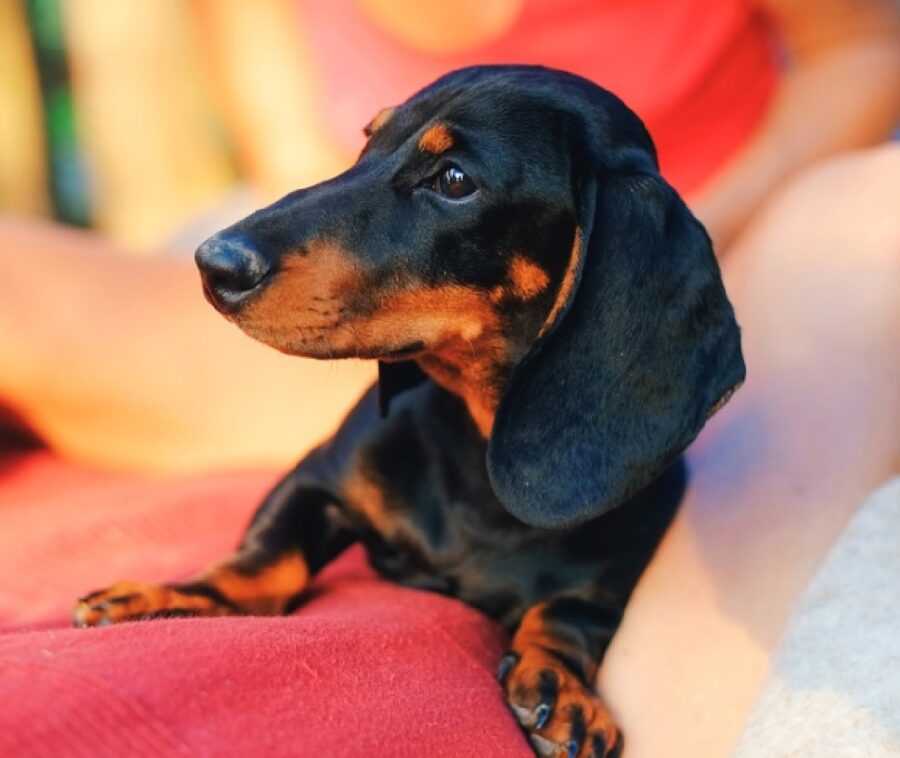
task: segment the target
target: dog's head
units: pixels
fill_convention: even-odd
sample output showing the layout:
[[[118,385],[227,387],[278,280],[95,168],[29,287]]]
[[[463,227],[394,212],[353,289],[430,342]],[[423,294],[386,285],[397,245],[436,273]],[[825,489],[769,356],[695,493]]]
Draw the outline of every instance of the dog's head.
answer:
[[[488,471],[497,496],[514,516],[535,526],[565,527],[598,515],[643,488],[684,449],[745,376],[738,330],[706,232],[659,173],[652,141],[639,119],[613,95],[578,77],[537,67],[474,67],[447,75],[402,105],[379,114],[367,128],[370,138],[355,166],[331,181],[293,193],[211,238],[196,253],[209,300],[250,335],[286,352],[320,358],[364,356],[381,360],[383,403],[422,377],[417,367],[463,397],[488,443]]]

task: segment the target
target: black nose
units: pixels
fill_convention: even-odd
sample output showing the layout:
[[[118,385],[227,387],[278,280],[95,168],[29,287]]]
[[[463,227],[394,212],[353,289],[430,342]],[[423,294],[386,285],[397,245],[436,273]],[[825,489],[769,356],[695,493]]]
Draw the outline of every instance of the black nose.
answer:
[[[271,269],[270,263],[255,247],[243,239],[212,237],[201,245],[195,253],[195,260],[201,274],[205,295],[218,310],[226,312],[236,310],[245,299],[259,287]]]

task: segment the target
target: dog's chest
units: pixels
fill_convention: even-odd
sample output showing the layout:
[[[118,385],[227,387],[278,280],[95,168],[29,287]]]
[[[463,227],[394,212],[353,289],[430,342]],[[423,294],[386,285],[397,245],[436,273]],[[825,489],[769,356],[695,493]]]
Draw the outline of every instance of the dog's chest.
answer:
[[[400,584],[455,596],[505,623],[512,622],[525,607],[552,595],[588,585],[604,573],[607,557],[594,551],[573,551],[571,533],[566,530],[537,530],[511,517],[494,495],[485,466],[486,444],[468,414],[464,402],[430,382],[401,396],[386,419],[377,419],[373,397],[360,408],[361,424],[347,424],[348,442],[332,448],[332,454],[343,453],[331,468],[339,472],[334,484],[355,532],[367,549],[372,566],[384,576]],[[372,431],[361,445],[355,433],[361,425]]]
[[[492,497],[472,500],[443,499],[433,491],[413,507],[404,509],[379,525],[389,524],[389,531],[383,532],[370,522],[360,532],[372,566],[384,576],[400,584],[454,596],[508,625],[514,625],[526,608],[543,598],[592,584],[607,562],[597,554],[585,560],[573,560],[567,549],[565,533],[536,530],[513,520]]]

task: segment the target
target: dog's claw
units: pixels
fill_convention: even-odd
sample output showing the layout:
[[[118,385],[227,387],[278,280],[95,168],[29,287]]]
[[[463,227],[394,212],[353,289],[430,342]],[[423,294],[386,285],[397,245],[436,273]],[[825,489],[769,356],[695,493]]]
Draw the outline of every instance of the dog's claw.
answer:
[[[164,607],[169,592],[159,585],[141,585],[131,582],[119,582],[106,589],[90,593],[80,598],[72,612],[72,618],[74,625],[81,628],[88,627],[105,627],[121,621],[135,620]]]
[[[497,680],[502,684],[504,683],[509,673],[518,661],[518,655],[512,652],[511,652],[504,655],[497,666],[496,675]]]
[[[611,750],[608,754],[606,758],[621,758],[624,747],[624,738],[622,734],[618,732],[616,741]]]
[[[529,736],[529,740],[537,754],[541,758],[554,758],[558,751],[558,744],[539,735],[533,734]]]

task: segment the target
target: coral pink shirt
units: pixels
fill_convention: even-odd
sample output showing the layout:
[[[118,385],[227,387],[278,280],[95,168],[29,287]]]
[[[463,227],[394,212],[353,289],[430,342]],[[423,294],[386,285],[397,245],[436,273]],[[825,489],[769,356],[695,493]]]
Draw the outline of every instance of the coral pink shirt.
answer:
[[[665,176],[681,191],[688,192],[701,186],[749,138],[764,115],[778,79],[777,55],[773,35],[765,17],[749,0],[525,0],[517,18],[502,35],[477,50],[456,54],[431,54],[412,47],[377,26],[350,0],[298,0],[320,79],[320,107],[326,127],[344,148],[356,151],[362,146],[361,128],[380,108],[401,102],[418,89],[453,68],[480,63],[535,63],[575,72],[615,92],[643,118],[656,142]]]

